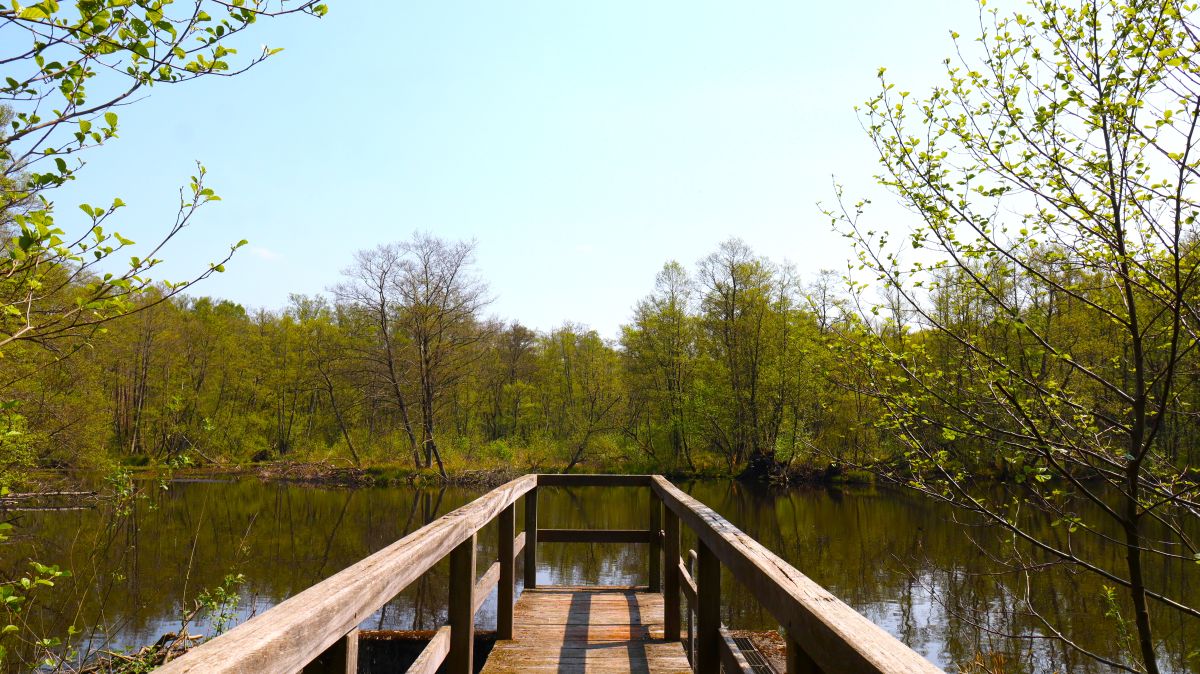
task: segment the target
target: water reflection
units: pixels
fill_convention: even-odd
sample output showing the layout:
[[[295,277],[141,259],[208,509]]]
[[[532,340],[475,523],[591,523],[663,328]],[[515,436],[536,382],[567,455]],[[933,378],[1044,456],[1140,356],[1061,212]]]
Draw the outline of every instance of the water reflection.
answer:
[[[152,489],[127,518],[108,528],[112,513],[105,510],[25,514],[19,523],[20,538],[0,548],[0,567],[9,578],[31,559],[62,564],[76,575],[55,589],[53,610],[38,618],[63,634],[78,609],[77,625],[97,625],[85,646],[111,648],[143,645],[174,629],[200,589],[219,586],[227,573],[245,574],[239,619],[258,613],[480,495],[475,489],[325,489],[244,481],[175,483],[167,490]],[[950,670],[982,653],[1002,653],[1008,672],[1105,671],[1051,640],[1015,640],[1004,635],[1046,635],[1046,626],[1024,608],[1030,604],[1082,646],[1119,657],[1121,627],[1107,618],[1103,589],[1094,577],[1050,568],[1028,578],[991,575],[983,551],[1002,556],[1007,548],[984,531],[970,532],[981,548],[976,548],[944,508],[901,492],[878,489],[805,489],[776,492],[732,482],[699,482],[680,486],[937,664]],[[648,526],[648,489],[542,489],[539,511],[542,527],[634,529]],[[539,546],[539,582],[550,584],[644,584],[647,571],[645,546],[544,544]],[[447,569],[444,561],[363,624],[372,629],[430,629],[446,621]],[[1154,615],[1168,671],[1189,671],[1186,656],[1200,641],[1200,622],[1158,612]],[[734,628],[775,629],[774,622],[727,574],[724,579],[724,620]],[[1197,566],[1182,563],[1154,569],[1176,595],[1200,603]],[[497,554],[495,526],[480,532],[479,571],[485,570]],[[479,615],[482,627],[495,626],[494,594]],[[685,532],[684,550],[695,545]],[[1120,568],[1115,550],[1110,565]]]

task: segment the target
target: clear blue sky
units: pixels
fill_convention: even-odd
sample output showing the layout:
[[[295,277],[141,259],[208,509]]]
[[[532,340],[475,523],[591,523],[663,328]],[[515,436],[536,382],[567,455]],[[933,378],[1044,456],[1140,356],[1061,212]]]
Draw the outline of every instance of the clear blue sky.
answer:
[[[612,337],[669,258],[691,266],[724,239],[739,235],[761,254],[794,262],[804,274],[844,266],[850,251],[815,205],[831,199],[834,175],[855,195],[868,193],[877,162],[852,107],[875,93],[879,65],[917,93],[940,81],[942,59],[953,52],[948,30],[974,35],[978,12],[972,0],[921,0],[917,2],[717,2],[686,1],[332,2],[325,20],[291,17],[261,25],[247,47],[268,43],[286,50],[245,75],[153,90],[151,97],[121,111],[121,139],[92,154],[80,181],[55,195],[61,219],[74,219],[78,202],[107,203],[116,195],[130,203],[116,229],[144,243],[172,219],[179,189],[201,159],[223,201],[210,206],[165,254],[170,278],[204,266],[241,237],[251,241],[224,273],[197,290],[255,307],[282,308],[290,292],[319,293],[335,282],[355,251],[426,229],[441,237],[478,240],[478,272],[491,283],[494,314],[541,329],[576,320]]]

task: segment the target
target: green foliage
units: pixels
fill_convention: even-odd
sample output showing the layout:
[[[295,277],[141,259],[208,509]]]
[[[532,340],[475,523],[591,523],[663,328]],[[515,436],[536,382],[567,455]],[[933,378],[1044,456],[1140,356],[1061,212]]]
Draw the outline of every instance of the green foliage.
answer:
[[[923,97],[899,90],[880,69],[881,91],[860,110],[880,157],[880,179],[919,220],[909,231],[881,230],[867,223],[865,202],[846,204],[830,215],[859,252],[857,291],[863,327],[846,333],[843,357],[859,364],[858,390],[880,402],[882,427],[904,448],[904,459],[889,475],[1011,534],[1014,557],[997,565],[1013,573],[1026,573],[1023,556],[1036,549],[1120,588],[1131,604],[1132,663],[1103,660],[1110,667],[1159,671],[1148,605],[1154,601],[1196,620],[1200,612],[1148,586],[1144,567],[1195,547],[1187,532],[1195,524],[1197,480],[1188,467],[1196,462],[1197,336],[1200,332],[1200,254],[1197,229],[1199,159],[1194,132],[1200,120],[1199,54],[1194,5],[1111,0],[1095,3],[1035,2],[1026,13],[1007,15],[980,4],[983,30],[973,49],[960,51],[960,63],[947,62],[946,82]],[[1126,552],[1126,569],[1114,570],[1077,553],[1072,537],[1095,537]],[[1001,499],[982,497],[972,479],[986,470],[1007,478],[1011,487]],[[1055,523],[1067,538],[1031,534],[1031,517]],[[1098,517],[1078,517],[1075,501],[1097,505]],[[879,304],[862,297],[873,286],[884,298]]]
[[[197,612],[206,619],[212,630],[210,638],[223,633],[236,617],[240,599],[238,588],[246,582],[243,574],[227,574],[220,586],[203,590],[196,596],[195,603]]]

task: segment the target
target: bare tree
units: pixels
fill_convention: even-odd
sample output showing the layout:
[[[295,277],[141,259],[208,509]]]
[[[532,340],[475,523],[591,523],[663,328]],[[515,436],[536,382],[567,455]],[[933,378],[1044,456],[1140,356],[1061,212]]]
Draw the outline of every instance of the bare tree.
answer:
[[[401,357],[401,336],[396,325],[396,316],[400,300],[395,290],[404,271],[401,248],[395,244],[388,244],[356,252],[354,265],[342,271],[347,280],[332,290],[339,301],[357,307],[370,315],[375,333],[375,348],[362,355],[373,366],[372,371],[382,379],[384,396],[394,404],[409,443],[415,466],[419,469],[422,465],[417,440],[409,414],[409,405],[404,386],[405,363]]]
[[[442,477],[446,474],[435,436],[435,420],[443,392],[451,388],[464,372],[464,368],[473,358],[474,350],[465,348],[485,337],[489,328],[478,320],[479,314],[490,302],[485,283],[473,274],[475,242],[449,242],[426,233],[414,233],[410,239],[394,246],[400,254],[399,273],[390,276],[388,286],[400,303],[400,320],[414,353],[418,378],[422,425],[422,440],[424,467],[429,467],[435,460]]]

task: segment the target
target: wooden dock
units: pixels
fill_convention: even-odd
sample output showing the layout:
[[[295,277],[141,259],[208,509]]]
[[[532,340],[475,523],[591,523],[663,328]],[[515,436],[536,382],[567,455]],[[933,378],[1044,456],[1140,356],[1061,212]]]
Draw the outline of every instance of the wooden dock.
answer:
[[[513,639],[497,642],[487,660],[482,674],[518,674],[522,672],[597,673],[690,674],[692,670],[681,642],[664,639],[664,605],[662,594],[648,592],[646,588],[586,587],[555,587],[533,588],[523,593],[515,605]]]
[[[497,589],[497,644],[485,662],[485,673],[540,671],[575,672],[753,673],[753,668],[721,621],[722,573],[724,569],[777,620],[784,634],[787,674],[850,672],[869,674],[932,674],[942,671],[706,506],[659,475],[529,475],[505,484],[156,670],[158,674],[358,674],[359,626],[405,588],[447,557],[449,562],[448,623],[440,628],[408,670],[409,674],[471,674],[474,666],[475,616],[492,589]],[[543,587],[537,580],[537,551],[539,543],[617,543],[647,546],[647,584],[642,588]],[[538,525],[538,490],[544,488],[591,487],[650,490],[650,505],[646,528],[621,530],[542,529]],[[496,525],[499,544],[497,558],[481,576],[476,573],[479,530]],[[517,559],[523,559],[524,594],[515,603]],[[697,548],[681,551],[682,531],[693,534]],[[523,501],[524,532],[516,533],[517,505]]]

